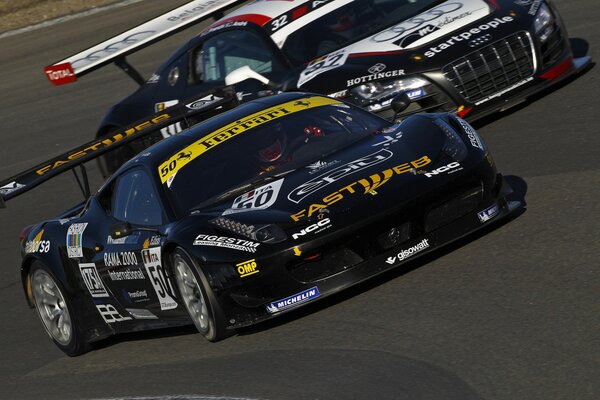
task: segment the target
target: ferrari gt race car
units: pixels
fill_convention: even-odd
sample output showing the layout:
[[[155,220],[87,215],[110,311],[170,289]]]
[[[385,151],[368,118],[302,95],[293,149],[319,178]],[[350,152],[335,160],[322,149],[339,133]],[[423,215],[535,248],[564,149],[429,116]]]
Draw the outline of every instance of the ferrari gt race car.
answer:
[[[285,93],[252,101],[202,122],[147,149],[125,164],[91,196],[85,173],[78,175],[87,199],[58,217],[27,227],[22,234],[22,282],[28,305],[36,308],[45,330],[60,349],[72,356],[88,350],[94,341],[119,333],[192,324],[211,342],[235,333],[235,329],[255,324],[318,300],[408,262],[505,217],[521,207],[522,202],[506,200],[511,188],[498,172],[484,142],[468,123],[451,113],[413,115],[396,125],[349,103],[318,95],[302,93]],[[175,106],[101,140],[90,142],[0,183],[0,205],[61,173],[83,167],[84,163],[127,143],[131,138],[147,135],[177,121]]]
[[[391,98],[405,91],[412,100],[411,107],[395,117],[400,118],[419,112],[454,112],[470,121],[522,102],[533,94],[579,71],[591,62],[589,57],[573,58],[566,29],[556,9],[549,0],[328,0],[254,1],[224,15],[232,7],[244,2],[232,0],[196,0],[45,68],[46,76],[54,84],[73,82],[79,77],[112,62],[122,68],[140,84],[141,88],[108,110],[96,134],[100,136],[203,92],[227,85],[233,85],[241,100],[245,101],[280,91],[299,90],[324,94],[349,101],[389,119],[394,113],[390,106]],[[126,56],[161,39],[211,17],[220,18],[180,48],[148,79],[144,79],[126,60]],[[162,130],[163,137],[178,132],[182,128],[175,124]],[[118,167],[122,161],[117,160],[104,167],[106,176]]]

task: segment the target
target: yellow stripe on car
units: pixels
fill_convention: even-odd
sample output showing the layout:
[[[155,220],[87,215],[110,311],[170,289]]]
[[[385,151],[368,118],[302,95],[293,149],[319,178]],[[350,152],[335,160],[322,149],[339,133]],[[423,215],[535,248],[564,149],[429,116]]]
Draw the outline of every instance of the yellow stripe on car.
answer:
[[[313,96],[315,97],[303,98],[278,105],[247,116],[223,127],[207,135],[176,153],[158,167],[158,172],[163,184],[175,175],[179,170],[199,156],[218,145],[238,135],[263,124],[296,112],[327,105],[340,104],[337,100],[319,96]]]

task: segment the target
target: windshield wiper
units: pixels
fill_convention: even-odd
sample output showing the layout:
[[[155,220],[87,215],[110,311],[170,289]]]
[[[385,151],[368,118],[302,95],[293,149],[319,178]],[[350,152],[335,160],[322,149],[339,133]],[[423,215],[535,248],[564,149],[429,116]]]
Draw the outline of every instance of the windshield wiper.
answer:
[[[190,212],[197,211],[210,206],[221,202],[244,193],[254,188],[276,180],[296,170],[295,168],[293,169],[288,169],[284,171],[271,173],[263,174],[228,190],[212,197],[204,201],[190,209]]]

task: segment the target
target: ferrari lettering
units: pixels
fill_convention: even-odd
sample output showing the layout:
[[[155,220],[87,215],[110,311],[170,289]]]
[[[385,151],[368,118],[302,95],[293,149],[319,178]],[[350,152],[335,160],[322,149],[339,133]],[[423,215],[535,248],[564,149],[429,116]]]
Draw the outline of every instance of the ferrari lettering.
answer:
[[[413,172],[431,163],[431,159],[427,156],[422,156],[420,158],[407,163],[400,164],[393,167],[354,182],[322,198],[322,203],[313,203],[308,207],[292,215],[291,218],[295,221],[299,221],[303,218],[310,217],[321,210],[326,208],[344,199],[346,196],[355,194],[362,189],[363,194],[376,194],[375,190],[388,182],[393,176],[403,174],[407,172]]]
[[[163,114],[161,115],[141,123],[121,133],[116,133],[109,137],[97,141],[82,149],[74,151],[62,158],[51,162],[36,170],[37,175],[43,175],[62,166],[72,161],[90,154],[94,152],[111,146],[133,135],[138,132],[165,121],[172,117],[168,114]]]
[[[339,103],[339,101],[318,96],[302,99],[301,105],[297,100],[266,109],[229,124],[207,135],[185,148],[180,150],[158,167],[158,171],[162,184],[167,183],[179,170],[199,156],[220,144],[255,127],[290,114],[312,108]],[[188,154],[189,157],[181,158],[178,156],[182,153]]]

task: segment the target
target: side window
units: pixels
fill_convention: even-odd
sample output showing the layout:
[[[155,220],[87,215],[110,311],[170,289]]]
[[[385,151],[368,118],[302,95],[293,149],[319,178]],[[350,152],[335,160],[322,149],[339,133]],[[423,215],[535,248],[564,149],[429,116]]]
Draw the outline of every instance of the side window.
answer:
[[[246,65],[258,73],[265,74],[280,71],[282,67],[268,45],[255,33],[244,30],[233,30],[214,36],[206,40],[200,48],[194,50],[192,58],[195,82],[203,81],[208,82],[223,81],[226,75],[235,70]]]
[[[154,226],[162,224],[162,209],[160,205],[159,200],[150,179],[144,171],[140,170],[134,170],[125,174],[118,179],[114,188],[111,207],[113,217],[119,220],[129,222],[134,225],[143,225]]]

